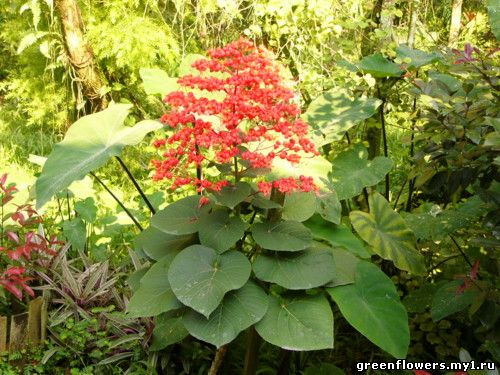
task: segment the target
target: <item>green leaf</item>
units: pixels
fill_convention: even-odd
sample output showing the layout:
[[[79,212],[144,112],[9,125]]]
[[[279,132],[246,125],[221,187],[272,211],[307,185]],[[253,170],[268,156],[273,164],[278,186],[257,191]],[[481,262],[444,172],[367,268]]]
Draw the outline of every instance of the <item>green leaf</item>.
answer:
[[[379,53],[377,53],[372,55],[364,57],[358,64],[359,69],[364,73],[370,73],[374,78],[395,77],[400,77],[404,72],[399,65],[394,63],[390,61]]]
[[[311,192],[297,192],[286,195],[283,207],[282,214],[283,219],[287,220],[291,220],[301,222],[306,220],[314,214],[316,210],[316,198],[315,193]]]
[[[164,232],[169,234],[180,235],[196,233],[198,230],[198,222],[203,209],[199,204],[200,196],[195,195],[186,197],[168,205],[166,208],[156,213],[151,220],[151,225]]]
[[[425,269],[423,257],[415,248],[415,237],[413,233],[407,226],[405,222],[397,212],[393,211],[388,202],[380,194],[375,192],[370,195],[369,200],[370,214],[359,211],[354,211],[350,213],[351,223],[361,238],[371,245],[373,251],[384,259],[392,260],[398,268],[417,274],[425,274]]]
[[[215,250],[201,245],[194,245],[185,249],[176,256],[168,272],[168,276],[174,293],[181,302],[207,317],[216,309],[227,292],[242,287],[249,278],[251,270],[251,264],[242,253],[234,251],[219,255]]]
[[[288,350],[295,350],[299,351],[312,350],[317,350],[333,348],[333,315],[328,301],[323,294],[314,296],[299,296],[287,298],[282,298],[271,296],[269,300],[269,306],[267,311],[263,318],[255,326],[256,330],[263,339],[272,344]]]
[[[71,220],[67,220],[62,223],[63,235],[67,238],[68,242],[70,242],[74,249],[84,250],[87,236],[86,235],[86,226],[84,222],[78,217]]]
[[[251,202],[251,204],[255,207],[263,209],[271,209],[275,208],[282,209],[282,207],[280,204],[273,201],[259,193],[259,194],[255,195]]]
[[[184,325],[192,336],[219,347],[228,343],[235,339],[240,332],[261,320],[268,308],[268,296],[263,290],[252,281],[248,281],[243,287],[237,290],[227,293],[219,306],[210,316],[208,320],[202,315],[192,310],[184,316],[183,321]]]
[[[497,0],[488,0],[487,5],[489,20],[490,25],[492,32],[495,36],[498,42],[499,40],[500,42],[500,6]]]
[[[462,228],[466,228],[478,222],[479,218],[486,213],[488,209],[479,196],[473,196],[465,202],[457,204],[456,207],[443,210],[439,208],[435,213],[431,212],[406,214],[404,218],[408,225],[414,232],[418,239],[427,239],[440,240]]]
[[[85,200],[79,201],[75,203],[74,207],[75,211],[79,214],[81,218],[87,222],[92,223],[96,220],[97,214],[97,207],[95,206],[95,202],[93,198],[88,196]]]
[[[382,102],[381,100],[372,98],[358,98],[352,99],[344,92],[335,89],[327,92],[312,101],[307,110],[303,116],[304,120],[311,126],[312,130],[311,138],[317,147],[342,139],[346,131],[362,121],[374,115]]]
[[[432,300],[431,311],[431,316],[433,321],[438,321],[452,314],[463,310],[471,305],[478,293],[477,290],[467,289],[461,293],[457,293],[457,289],[463,284],[463,280],[453,280],[441,286],[436,292]]]
[[[417,49],[413,49],[406,45],[400,44],[396,49],[397,57],[400,59],[409,59],[411,62],[404,62],[404,64],[407,64],[408,69],[417,69],[421,67],[438,61],[440,56],[436,53],[428,53]]]
[[[315,215],[303,224],[310,229],[314,238],[328,241],[333,246],[337,246],[345,248],[350,252],[362,258],[369,258],[371,255],[364,246],[361,240],[353,234],[349,228],[342,224],[340,225],[335,225],[322,219],[319,215]]]
[[[360,261],[357,266],[356,279],[354,284],[340,286],[326,289],[338,306],[342,314],[351,325],[376,345],[397,358],[405,358],[407,353],[410,340],[407,313],[400,301],[396,288],[390,279],[376,266],[366,261]]]
[[[168,254],[173,253],[177,254],[179,251],[196,242],[196,236],[192,234],[184,235],[175,235],[164,232],[152,226],[150,226],[144,230],[136,237],[134,242],[136,249],[142,250],[149,257],[154,260],[159,260]]]
[[[299,251],[304,249],[310,245],[312,241],[311,232],[301,223],[293,221],[283,221],[281,222],[268,222],[255,224],[252,228],[252,235],[257,244],[266,249],[278,251]]]
[[[323,219],[331,222],[336,224],[340,224],[342,207],[337,195],[336,191],[331,191],[331,192],[319,195],[317,198],[318,200],[318,211],[320,215]]]
[[[260,254],[253,263],[253,270],[257,278],[264,281],[274,283],[289,289],[295,290],[315,288],[325,284],[332,280],[335,274],[335,268],[333,256],[329,249],[318,247],[311,247],[299,252],[289,253],[272,253]]]
[[[368,151],[361,144],[357,144],[352,147],[338,154],[332,162],[333,168],[330,177],[331,186],[336,191],[339,200],[349,199],[361,193],[363,187],[373,186],[383,179],[386,174],[391,170],[393,163],[391,159],[381,156],[376,157],[372,160],[368,160]]]
[[[153,329],[152,343],[149,349],[152,351],[158,351],[163,349],[170,345],[171,345],[180,341],[189,335],[189,333],[184,326],[182,321],[185,310],[180,308],[179,310],[171,311],[162,314],[158,316],[154,330]]]
[[[338,248],[330,249],[334,259],[335,268],[334,279],[326,286],[332,287],[340,285],[345,285],[354,283],[355,279],[357,266],[360,260],[349,252],[345,250]]]
[[[177,82],[177,78],[173,78],[168,76],[166,72],[160,69],[154,68],[142,68],[138,71],[143,82],[144,88],[146,93],[150,95],[160,94],[163,97],[172,92],[180,89],[180,86]]]
[[[232,185],[223,187],[220,192],[214,194],[215,198],[219,204],[228,207],[232,209],[241,202],[245,200],[250,195],[251,191],[251,186],[247,183],[243,182],[239,182],[235,185]]]
[[[53,195],[69,186],[73,181],[81,179],[88,173],[105,164],[107,160],[113,156],[119,155],[125,146],[138,144],[147,133],[162,127],[162,124],[156,121],[144,120],[132,127],[123,126],[123,122],[132,106],[127,104],[115,104],[100,112],[82,117],[69,128],[63,141],[55,145],[43,167],[41,174],[36,182],[36,205],[37,209],[41,208]]]
[[[229,217],[229,213],[224,210],[218,210],[205,214],[200,217],[199,239],[201,244],[214,249],[221,253],[227,250],[243,237],[248,225],[238,217]]]
[[[410,291],[410,293],[403,299],[403,303],[409,313],[417,313],[421,314],[426,311],[427,307],[431,306],[433,298],[437,290],[447,281],[442,281],[435,283],[425,283],[421,284],[419,288],[415,290]]]
[[[134,272],[128,276],[127,281],[127,283],[132,291],[134,292],[138,290],[140,286],[140,281],[145,274],[149,269],[151,267],[146,267],[139,269]]]
[[[146,317],[155,316],[168,311],[180,308],[182,305],[175,296],[171,288],[168,278],[167,273],[175,254],[168,254],[152,266],[140,280],[140,287],[133,295],[128,306],[128,313],[134,317]]]

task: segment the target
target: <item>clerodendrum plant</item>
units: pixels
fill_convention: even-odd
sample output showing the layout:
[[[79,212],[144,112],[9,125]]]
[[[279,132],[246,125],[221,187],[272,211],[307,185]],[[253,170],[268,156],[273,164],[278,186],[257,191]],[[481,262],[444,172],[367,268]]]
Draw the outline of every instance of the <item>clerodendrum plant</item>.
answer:
[[[182,77],[177,82],[183,89],[166,95],[165,102],[171,107],[162,119],[168,134],[167,138],[155,140],[154,144],[160,151],[161,158],[153,161],[156,180],[166,180],[173,190],[185,185],[193,185],[198,193],[179,200],[152,216],[151,224],[137,239],[138,248],[148,257],[156,261],[142,277],[129,305],[129,313],[138,317],[157,316],[152,349],[161,349],[190,335],[220,348],[229,343],[247,328],[250,337],[246,363],[255,359],[258,336],[270,343],[289,350],[314,350],[332,348],[334,342],[331,298],[349,322],[369,339],[397,358],[406,356],[409,340],[407,316],[392,282],[376,266],[360,258],[370,258],[365,248],[354,250],[329,245],[343,241],[330,240],[334,233],[332,222],[339,223],[340,207],[335,193],[325,190],[321,181],[295,172],[295,167],[319,155],[307,137],[308,125],[299,117],[300,111],[270,52],[244,39],[209,52],[209,58],[197,61],[192,65],[199,73]],[[381,218],[358,212],[358,225],[378,225],[378,219],[392,221],[392,230],[405,229],[396,213],[386,207],[387,203],[379,194],[370,197],[370,207],[385,213]],[[284,163],[288,166],[289,176],[275,170]],[[347,243],[354,234],[337,231]]]

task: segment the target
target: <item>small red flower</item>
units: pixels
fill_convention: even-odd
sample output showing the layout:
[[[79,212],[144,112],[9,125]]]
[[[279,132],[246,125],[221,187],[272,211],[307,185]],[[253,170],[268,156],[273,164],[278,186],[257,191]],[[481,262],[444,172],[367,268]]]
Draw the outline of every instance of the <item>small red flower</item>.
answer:
[[[164,102],[170,106],[169,112],[162,116],[161,121],[174,132],[166,138],[155,140],[152,145],[160,151],[162,158],[151,161],[155,171],[153,180],[169,180],[171,189],[192,184],[198,192],[205,190],[218,190],[229,183],[227,175],[221,174],[217,177],[201,178],[201,171],[216,164],[228,166],[236,176],[250,170],[263,174],[272,167],[274,158],[280,158],[297,165],[303,156],[310,157],[318,155],[314,144],[307,138],[308,126],[299,116],[300,110],[298,104],[294,102],[294,94],[284,83],[278,66],[271,52],[245,39],[241,39],[221,48],[208,51],[209,58],[196,61],[192,65],[199,73],[195,75],[187,75],[178,79],[179,85],[183,87],[183,91],[175,91],[165,97]],[[283,192],[298,190],[309,191],[317,189],[311,178],[297,179],[290,178],[259,182],[259,191],[268,195],[273,186]],[[217,99],[202,97],[199,91],[217,94]]]

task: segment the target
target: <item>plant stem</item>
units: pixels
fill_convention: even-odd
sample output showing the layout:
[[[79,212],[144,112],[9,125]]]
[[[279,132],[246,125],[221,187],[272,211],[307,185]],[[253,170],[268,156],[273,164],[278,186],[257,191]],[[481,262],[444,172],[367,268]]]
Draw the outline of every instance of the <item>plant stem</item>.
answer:
[[[387,141],[386,128],[384,112],[385,106],[385,98],[384,98],[380,107],[380,116],[382,131],[383,145],[384,155],[387,159],[388,155],[388,148]],[[387,173],[385,177],[385,197],[388,201],[389,199],[390,187],[390,180],[389,173]]]
[[[153,206],[139,185],[137,181],[132,174],[121,158],[117,156],[115,157],[124,170],[136,189],[137,190],[148,207],[153,216],[156,212]]]
[[[92,172],[90,172],[90,176],[91,174],[103,187],[113,198],[126,213],[131,219],[136,226],[140,231],[143,231],[143,227],[141,225],[137,220],[132,214],[124,205],[112,191],[105,185],[103,181]]]
[[[243,375],[255,375],[256,373],[258,362],[258,351],[261,343],[261,339],[252,325],[247,331],[248,336],[247,337],[247,347],[244,366]]]
[[[472,268],[473,268],[473,264],[472,263],[464,252],[460,245],[459,245],[455,239],[452,235],[449,235],[450,238],[454,243],[457,248],[468,265]]]
[[[408,180],[406,179],[403,183],[399,191],[395,201],[394,204],[393,209],[396,210],[397,205],[403,190]]]
[[[414,118],[413,116],[411,123],[411,132],[410,147],[410,151],[409,155],[412,160],[414,156],[414,146],[415,148],[414,142],[415,134],[416,116],[416,112],[415,114],[417,104],[417,100],[418,99],[414,98],[412,107],[413,113]],[[409,186],[408,197],[406,205],[406,210],[408,213],[411,209],[412,201],[412,196],[416,179],[416,176],[409,181]],[[418,78],[418,69],[416,73],[416,78]]]
[[[212,362],[208,375],[216,375],[219,369],[222,364],[224,358],[227,351],[227,345],[224,345],[217,349],[215,356]]]

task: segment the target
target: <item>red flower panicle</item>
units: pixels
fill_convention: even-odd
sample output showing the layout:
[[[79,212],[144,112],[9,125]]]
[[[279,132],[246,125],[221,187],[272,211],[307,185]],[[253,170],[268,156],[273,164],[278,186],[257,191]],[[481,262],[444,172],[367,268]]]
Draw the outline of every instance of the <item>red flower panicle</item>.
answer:
[[[217,191],[230,183],[225,176],[209,179],[202,177],[201,171],[215,164],[228,166],[236,176],[242,176],[247,170],[260,171],[270,170],[274,159],[281,158],[293,164],[299,163],[302,156],[313,156],[318,154],[313,143],[307,137],[308,125],[299,118],[300,110],[297,104],[293,101],[294,93],[284,85],[278,66],[270,52],[262,47],[257,47],[249,40],[241,39],[222,48],[208,51],[209,58],[196,61],[192,66],[200,73],[181,77],[178,81],[184,90],[170,93],[164,100],[170,107],[170,111],[160,119],[175,132],[167,138],[154,141],[153,145],[162,151],[163,160],[152,160],[155,171],[154,180],[170,180],[172,189],[187,185],[194,185],[199,192],[208,189]],[[283,192],[298,190],[306,191],[317,190],[311,178],[302,175],[299,179],[287,178],[270,181],[261,181],[258,185],[261,192],[268,194],[273,186]],[[200,93],[215,93],[209,97],[225,97],[219,100],[203,97]]]

